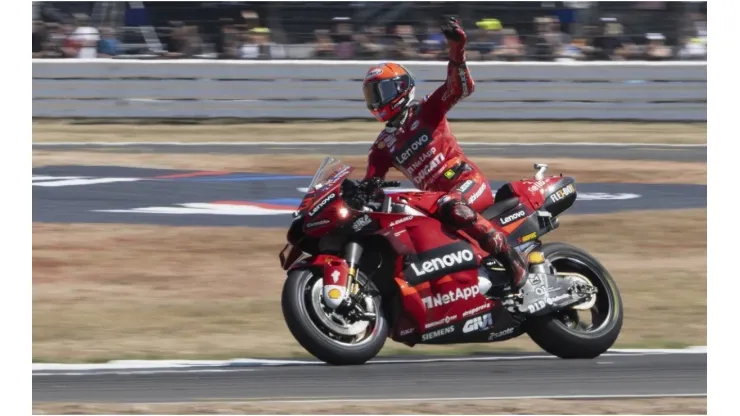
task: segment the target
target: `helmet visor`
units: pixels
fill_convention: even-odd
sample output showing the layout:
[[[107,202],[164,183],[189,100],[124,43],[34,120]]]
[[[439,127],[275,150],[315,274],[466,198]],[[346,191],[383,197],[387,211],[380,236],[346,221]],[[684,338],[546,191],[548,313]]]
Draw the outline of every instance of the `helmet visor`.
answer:
[[[399,92],[398,84],[396,79],[387,79],[376,82],[367,84],[363,86],[363,93],[367,107],[371,110],[376,110],[381,106],[390,102],[398,96]]]

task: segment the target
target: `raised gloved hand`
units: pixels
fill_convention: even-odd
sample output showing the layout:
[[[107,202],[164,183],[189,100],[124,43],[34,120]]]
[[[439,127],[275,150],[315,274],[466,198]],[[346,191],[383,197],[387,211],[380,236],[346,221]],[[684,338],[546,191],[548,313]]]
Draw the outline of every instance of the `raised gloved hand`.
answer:
[[[446,16],[443,21],[441,28],[442,31],[449,43],[458,43],[462,46],[464,46],[467,40],[467,37],[459,22],[456,17],[452,16]]]
[[[464,50],[467,40],[467,36],[457,19],[453,16],[446,16],[443,21],[441,28],[442,32],[446,38],[450,47],[450,59],[456,63],[462,63],[465,59],[464,54]]]

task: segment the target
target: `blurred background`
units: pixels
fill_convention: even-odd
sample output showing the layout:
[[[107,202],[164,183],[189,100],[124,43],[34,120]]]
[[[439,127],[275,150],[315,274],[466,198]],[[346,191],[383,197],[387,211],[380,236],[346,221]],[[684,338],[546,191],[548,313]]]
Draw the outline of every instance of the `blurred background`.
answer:
[[[484,172],[495,190],[506,181],[533,176],[532,163],[549,163],[549,173],[576,177],[580,199],[547,241],[562,241],[590,251],[614,275],[624,300],[625,323],[615,348],[680,348],[706,345],[706,282],[707,2],[505,2],[33,2],[33,59],[32,65],[33,127],[33,363],[103,363],[113,360],[213,360],[308,357],[285,326],[280,300],[285,274],[277,261],[292,214],[322,158],[332,154],[355,168],[353,180],[365,173],[368,149],[383,128],[366,109],[360,85],[369,67],[381,60],[403,61],[416,78],[418,98],[445,83],[447,51],[438,23],[446,13],[458,16],[468,35],[467,55],[477,90],[450,111],[451,128],[464,150]],[[83,375],[34,377],[34,412],[104,414],[141,412],[140,403],[197,401],[199,411],[257,413],[261,404],[229,404],[224,397],[239,399],[313,397],[318,390],[305,380],[322,380],[321,392],[359,398],[355,404],[328,400],[317,407],[294,403],[303,413],[341,413],[352,407],[406,413],[417,411],[415,402],[384,404],[383,388],[394,387],[396,396],[409,398],[419,379],[431,380],[425,395],[448,394],[468,398],[424,407],[442,412],[490,412],[490,404],[471,404],[469,386],[528,386],[516,395],[545,396],[586,389],[602,395],[706,392],[706,356],[665,356],[621,367],[581,366],[571,375],[538,360],[536,379],[520,378],[515,370],[491,379],[491,366],[475,365],[480,382],[460,383],[459,375],[473,368],[440,363],[428,368],[398,367],[405,379],[369,377],[358,397],[357,382],[321,373],[219,372],[195,375],[179,371],[165,377]],[[496,402],[513,413],[602,412],[640,414],[660,408],[663,413],[706,413],[706,398],[644,399]],[[413,347],[387,341],[381,356],[542,352],[528,337],[502,343]],[[174,408],[146,407],[150,413],[194,413],[192,406]],[[543,387],[539,372],[559,379]],[[92,408],[78,403],[109,402]],[[275,412],[291,409],[276,403]],[[403,179],[396,171],[388,179]]]
[[[469,34],[468,59],[474,61],[556,61],[705,60],[707,55],[706,2],[411,2],[174,2],[33,2],[33,58],[39,58],[232,59],[446,60],[446,44],[438,26],[439,18],[446,14],[458,15]]]

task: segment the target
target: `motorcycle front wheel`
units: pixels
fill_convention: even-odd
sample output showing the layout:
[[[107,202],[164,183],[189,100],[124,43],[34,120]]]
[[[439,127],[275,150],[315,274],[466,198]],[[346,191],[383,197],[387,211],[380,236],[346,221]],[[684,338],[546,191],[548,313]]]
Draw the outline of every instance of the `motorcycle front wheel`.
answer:
[[[583,250],[563,243],[549,243],[542,246],[543,254],[556,270],[558,275],[568,276],[596,288],[598,292],[587,302],[564,309],[549,315],[527,319],[523,325],[531,339],[545,351],[561,358],[582,359],[595,358],[607,351],[615,342],[621,330],[624,314],[621,296],[614,280],[606,269],[592,256]]]
[[[333,311],[324,304],[322,295],[323,285],[323,277],[312,270],[296,270],[290,272],[284,284],[282,295],[282,309],[285,321],[292,335],[305,350],[320,360],[333,365],[357,365],[362,364],[375,357],[383,347],[389,333],[389,325],[384,315],[380,295],[373,297],[359,307],[365,311],[376,315],[372,320],[357,320],[339,311]],[[380,293],[372,282],[359,270],[356,281],[373,293]]]

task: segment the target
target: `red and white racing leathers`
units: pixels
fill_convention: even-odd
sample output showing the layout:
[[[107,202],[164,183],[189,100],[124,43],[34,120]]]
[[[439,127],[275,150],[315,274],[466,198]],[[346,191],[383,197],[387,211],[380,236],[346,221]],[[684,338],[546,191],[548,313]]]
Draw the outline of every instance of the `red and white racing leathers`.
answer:
[[[520,287],[526,275],[526,269],[520,256],[506,242],[504,234],[496,230],[493,225],[479,214],[494,203],[489,183],[478,167],[465,156],[450,128],[446,114],[457,102],[474,92],[475,84],[464,61],[464,50],[462,45],[451,43],[446,82],[418,104],[410,106],[404,119],[397,128],[387,128],[378,136],[369,153],[365,181],[375,177],[384,178],[391,167],[398,169],[419,189],[426,191],[442,191],[447,193],[439,202],[436,217],[447,224],[463,231],[478,241],[482,248],[500,260],[511,274],[516,287]]]

